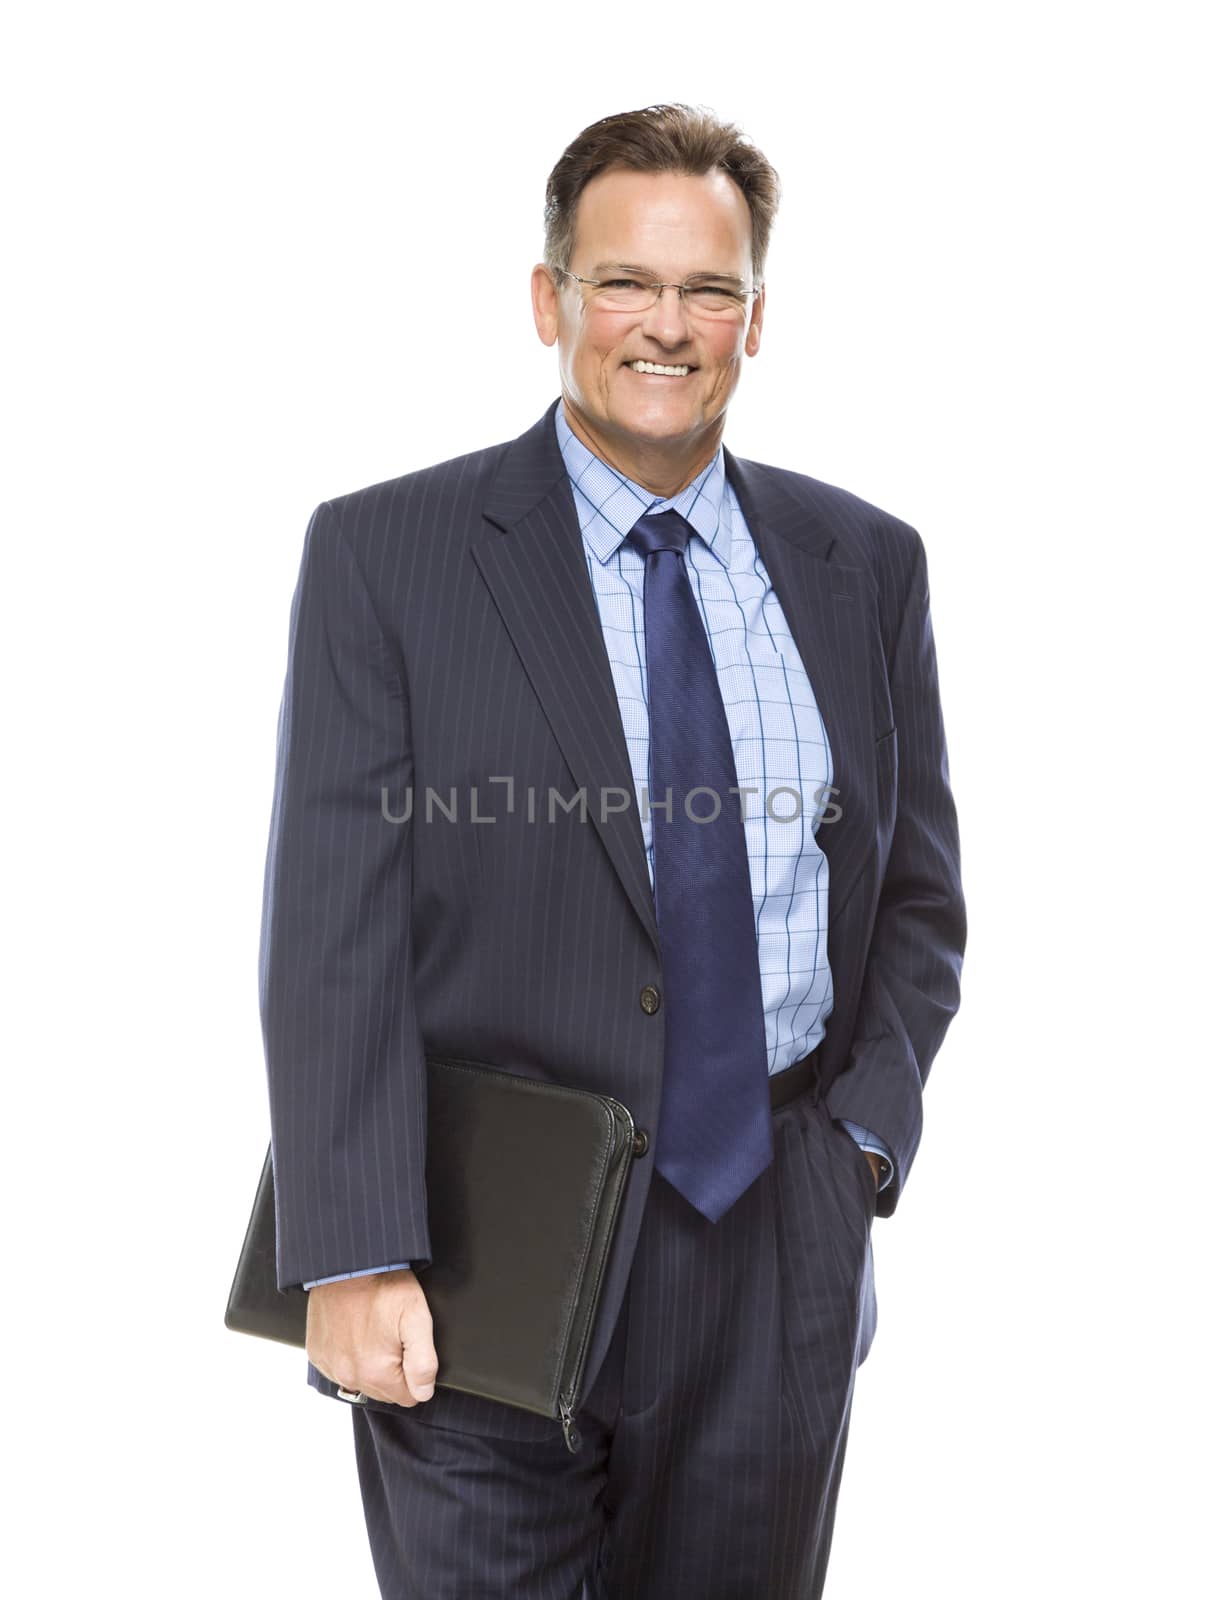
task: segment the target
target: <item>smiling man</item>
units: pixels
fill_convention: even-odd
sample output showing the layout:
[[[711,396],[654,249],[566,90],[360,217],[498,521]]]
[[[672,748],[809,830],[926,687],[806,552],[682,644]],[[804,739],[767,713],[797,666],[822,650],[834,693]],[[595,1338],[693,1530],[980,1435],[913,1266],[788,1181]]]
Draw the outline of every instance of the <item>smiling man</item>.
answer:
[[[720,167],[707,172],[607,170],[586,183],[577,203],[577,238],[555,238],[531,281],[537,330],[546,344],[557,342],[565,418],[578,438],[602,460],[662,498],[674,497],[706,466],[720,446],[728,403],[740,379],[743,356],[759,352],[764,292],[753,265],[751,216],[743,191]],[[553,260],[569,248],[570,261]]]
[[[761,339],[776,172],[736,127],[685,106],[654,106],[595,122],[570,144],[548,180],[545,252],[530,281],[536,331],[558,354],[561,397],[518,439],[325,502],[310,523],[293,610],[263,924],[262,988],[278,1211],[278,1284],[308,1287],[308,1382],[352,1404],[355,1451],[372,1552],[382,1595],[638,1600],[814,1597],[823,1587],[856,1378],[876,1330],[871,1223],[894,1214],[920,1141],[923,1083],[958,1004],[965,918],[922,541],[907,523],[811,476],[734,457],[722,444],[728,404]],[[421,1274],[431,1257],[426,1191],[426,1053],[478,1060],[617,1097],[633,1113],[637,1142],[585,1366],[576,1427],[445,1386]],[[388,821],[380,796],[413,787],[457,796],[457,819]],[[544,790],[591,796],[583,821],[522,803]]]

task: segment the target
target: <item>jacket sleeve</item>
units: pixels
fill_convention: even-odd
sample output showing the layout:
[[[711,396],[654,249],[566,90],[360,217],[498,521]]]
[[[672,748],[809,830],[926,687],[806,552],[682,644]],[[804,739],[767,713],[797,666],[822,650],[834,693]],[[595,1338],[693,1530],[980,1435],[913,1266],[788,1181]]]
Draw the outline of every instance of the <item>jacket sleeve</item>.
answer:
[[[325,502],[311,517],[291,609],[287,669],[279,719],[274,797],[265,874],[259,966],[260,1005],[269,1091],[279,1289],[388,1262],[429,1260],[430,1246],[424,1182],[427,1108],[424,1048],[413,998],[411,931],[411,822],[401,821],[413,775],[408,698],[403,661],[378,616],[368,584],[333,507]]]
[[[847,1066],[829,1087],[824,1100],[832,1117],[858,1122],[880,1136],[893,1155],[893,1176],[878,1195],[877,1215],[892,1214],[918,1147],[922,1125],[922,1086],[960,1000],[960,973],[967,934],[956,813],[950,785],[923,543],[916,533],[907,589],[888,666],[894,721],[897,809],[889,856],[879,896]]]

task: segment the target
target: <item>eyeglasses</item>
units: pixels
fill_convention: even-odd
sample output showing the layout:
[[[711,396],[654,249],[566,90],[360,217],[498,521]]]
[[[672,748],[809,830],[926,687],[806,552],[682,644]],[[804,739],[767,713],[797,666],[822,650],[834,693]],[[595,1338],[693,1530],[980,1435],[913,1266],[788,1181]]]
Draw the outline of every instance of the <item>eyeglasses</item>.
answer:
[[[759,289],[742,289],[717,283],[660,283],[623,274],[608,280],[593,280],[556,268],[560,275],[591,287],[590,302],[603,309],[612,311],[642,312],[654,307],[667,287],[677,290],[688,313],[701,317],[718,318],[735,316],[746,308],[749,298],[760,293]]]

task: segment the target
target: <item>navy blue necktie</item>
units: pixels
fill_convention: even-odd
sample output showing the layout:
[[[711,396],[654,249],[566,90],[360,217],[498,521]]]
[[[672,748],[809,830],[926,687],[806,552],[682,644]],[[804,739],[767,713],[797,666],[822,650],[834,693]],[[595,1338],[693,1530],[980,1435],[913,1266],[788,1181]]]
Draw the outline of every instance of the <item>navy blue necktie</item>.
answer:
[[[627,539],[645,557],[644,602],[650,739],[649,789],[654,849],[655,902],[663,969],[664,1073],[655,1165],[700,1213],[716,1222],[774,1159],[764,1014],[751,883],[731,738],[708,639],[690,584],[684,554],[692,528],[676,511],[641,516]]]

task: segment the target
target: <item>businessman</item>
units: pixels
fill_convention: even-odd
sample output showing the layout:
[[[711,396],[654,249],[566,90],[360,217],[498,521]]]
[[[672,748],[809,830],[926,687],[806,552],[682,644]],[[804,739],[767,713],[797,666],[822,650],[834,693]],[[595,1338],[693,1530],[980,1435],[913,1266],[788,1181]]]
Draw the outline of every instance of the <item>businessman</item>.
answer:
[[[561,396],[517,439],[324,502],[310,520],[292,611],[263,916],[261,980],[276,1188],[279,1286],[308,1286],[308,1382],[349,1404],[372,1557],[383,1596],[597,1600],[820,1596],[824,1580],[857,1370],[875,1333],[871,1223],[894,1214],[920,1141],[923,1083],[958,1003],[965,919],[922,543],[914,528],[853,495],[794,471],[735,457],[722,443],[728,404],[764,330],[764,263],[779,192],[776,172],[735,126],[674,104],[604,118],[575,137],[548,178],[544,259],[531,273],[532,311],[541,343],[556,350]],[[570,1443],[561,1423],[446,1387],[419,1267],[428,1263],[425,1054],[445,1052],[618,1097],[638,1130]],[[470,354],[493,337],[473,327]]]

